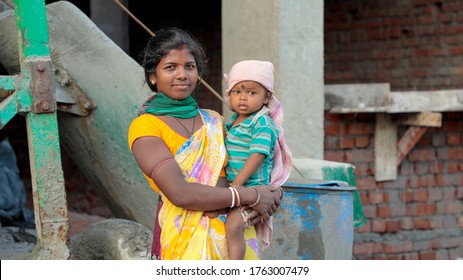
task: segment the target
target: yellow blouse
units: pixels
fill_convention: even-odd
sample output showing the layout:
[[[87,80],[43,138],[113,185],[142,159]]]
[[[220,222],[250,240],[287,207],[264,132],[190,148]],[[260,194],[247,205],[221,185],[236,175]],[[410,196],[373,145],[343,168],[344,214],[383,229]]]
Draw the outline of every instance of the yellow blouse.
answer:
[[[169,149],[174,156],[179,149],[188,139],[179,134],[173,130],[166,124],[162,120],[155,116],[150,114],[143,114],[132,121],[128,133],[128,142],[130,150],[132,150],[132,146],[135,141],[139,138],[146,136],[154,136],[163,139]],[[143,174],[151,186],[156,192],[160,192],[159,189],[151,178],[145,174]],[[225,168],[228,162],[227,157],[220,175],[222,177],[226,177]]]

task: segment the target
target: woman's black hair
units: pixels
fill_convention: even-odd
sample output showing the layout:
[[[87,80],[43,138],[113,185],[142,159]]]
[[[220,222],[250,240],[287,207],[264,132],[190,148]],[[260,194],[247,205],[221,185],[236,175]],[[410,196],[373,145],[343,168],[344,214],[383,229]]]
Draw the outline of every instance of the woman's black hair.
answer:
[[[145,75],[145,79],[149,87],[156,93],[157,89],[156,85],[152,84],[150,80],[150,74],[155,73],[160,60],[172,50],[177,49],[185,48],[189,49],[194,57],[198,71],[199,77],[204,79],[208,73],[206,53],[201,43],[192,35],[186,31],[172,26],[171,28],[159,30],[152,38],[150,38],[142,54],[142,58],[141,65],[144,69]]]

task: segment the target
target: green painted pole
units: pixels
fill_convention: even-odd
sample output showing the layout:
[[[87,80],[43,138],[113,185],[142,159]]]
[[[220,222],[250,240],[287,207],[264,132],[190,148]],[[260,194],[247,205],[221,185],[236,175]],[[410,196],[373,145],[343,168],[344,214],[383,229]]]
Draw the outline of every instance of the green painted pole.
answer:
[[[45,1],[41,0],[15,0],[14,4],[16,21],[18,29],[22,80],[18,89],[20,93],[29,91],[32,96],[33,104],[28,104],[32,110],[27,113],[26,120],[32,180],[35,220],[37,233],[37,244],[31,256],[32,259],[70,259],[69,246],[69,227],[66,198],[61,160],[59,136],[57,124],[56,101],[52,84],[52,72]]]

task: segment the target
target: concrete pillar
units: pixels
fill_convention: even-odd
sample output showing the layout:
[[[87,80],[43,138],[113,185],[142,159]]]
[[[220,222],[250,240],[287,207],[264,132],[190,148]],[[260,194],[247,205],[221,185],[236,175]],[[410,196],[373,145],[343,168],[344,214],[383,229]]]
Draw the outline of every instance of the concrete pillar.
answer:
[[[129,16],[113,1],[108,2],[99,0],[90,0],[90,6],[91,20],[115,43],[123,50],[127,53],[129,52]],[[121,0],[120,3],[126,7],[128,7],[128,0]]]
[[[268,60],[275,64],[275,91],[276,95],[282,103],[284,112],[284,125],[286,140],[295,158],[306,158],[323,159],[323,144],[324,90],[323,69],[324,65],[323,40],[323,0],[222,0],[222,64],[224,73],[228,72],[231,66],[239,60],[249,59]],[[223,111],[227,121],[232,113],[225,107]],[[225,82],[223,82],[223,92],[225,88]]]

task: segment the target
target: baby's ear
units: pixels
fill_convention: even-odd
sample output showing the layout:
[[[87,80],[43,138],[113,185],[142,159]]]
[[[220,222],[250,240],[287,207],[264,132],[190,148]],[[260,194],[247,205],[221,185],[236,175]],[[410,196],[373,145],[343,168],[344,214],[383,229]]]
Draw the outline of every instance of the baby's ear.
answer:
[[[273,95],[274,94],[270,91],[267,91],[266,93],[266,97],[264,101],[265,106],[266,105],[268,104],[270,99],[272,99]]]

